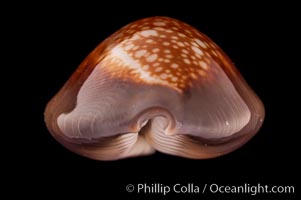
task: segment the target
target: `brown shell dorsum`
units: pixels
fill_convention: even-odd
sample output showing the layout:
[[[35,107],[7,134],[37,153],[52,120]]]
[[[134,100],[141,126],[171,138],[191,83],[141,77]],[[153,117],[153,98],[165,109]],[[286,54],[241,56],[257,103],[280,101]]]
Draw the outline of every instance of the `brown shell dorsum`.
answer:
[[[260,100],[247,84],[225,53],[211,40],[207,36],[190,26],[180,21],[166,17],[151,17],[134,22],[124,27],[105,40],[85,59],[67,82],[48,104],[45,113],[45,119],[47,127],[54,138],[67,148],[76,153],[97,160],[114,160],[129,157],[147,155],[159,151],[165,153],[188,158],[201,159],[216,157],[230,152],[240,147],[254,136],[261,126],[264,118],[264,107]]]

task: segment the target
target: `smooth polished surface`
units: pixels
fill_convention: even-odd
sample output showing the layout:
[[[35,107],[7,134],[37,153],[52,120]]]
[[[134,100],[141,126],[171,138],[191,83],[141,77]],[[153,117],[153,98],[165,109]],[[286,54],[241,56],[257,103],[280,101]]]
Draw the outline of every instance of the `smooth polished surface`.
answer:
[[[262,103],[246,83],[225,53],[210,39],[190,26],[177,20],[165,17],[154,17],[137,21],[122,28],[99,45],[83,62],[60,91],[49,103],[45,112],[45,120],[48,128],[54,137],[67,148],[79,154],[98,160],[111,160],[135,156],[151,154],[156,150],[169,154],[198,159],[220,156],[236,149],[245,143],[258,132],[264,118],[264,109]]]

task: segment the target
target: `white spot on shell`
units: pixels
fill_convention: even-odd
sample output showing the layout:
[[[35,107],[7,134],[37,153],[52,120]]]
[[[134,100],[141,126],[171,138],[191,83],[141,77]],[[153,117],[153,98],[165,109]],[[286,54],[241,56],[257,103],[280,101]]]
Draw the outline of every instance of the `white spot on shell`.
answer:
[[[147,38],[146,43],[153,43],[153,40],[152,39],[148,39]]]
[[[216,56],[217,56],[217,54],[214,50],[211,51],[212,53],[213,54]]]
[[[207,47],[207,45],[205,43],[198,39],[194,39],[195,42],[203,48],[206,49]]]
[[[155,53],[156,53],[160,51],[160,49],[159,48],[155,48],[151,51]]]
[[[132,44],[130,44],[126,46],[125,45],[124,50],[126,50],[127,51],[133,48],[135,46]]]
[[[197,71],[199,75],[204,76],[207,74],[204,72],[205,71],[199,70]]]
[[[204,61],[199,61],[199,65],[205,70],[209,69],[208,68],[207,62],[206,64]]]
[[[190,74],[193,79],[197,79],[197,75],[194,73],[192,73]]]
[[[189,59],[185,58],[184,61],[186,64],[190,64],[191,63]]]
[[[181,51],[186,54],[190,53],[185,49],[182,49]]]
[[[164,73],[162,74],[160,74],[160,78],[165,79],[169,76],[168,75]]]
[[[136,34],[134,35],[133,36],[131,39],[133,40],[136,40],[140,38],[140,36]]]
[[[172,81],[175,82],[179,79],[176,77],[172,77]]]
[[[154,22],[153,24],[156,26],[165,26],[167,24],[163,22]]]
[[[148,62],[152,62],[156,60],[158,56],[157,54],[153,54],[149,56],[146,58],[147,63]]]
[[[203,51],[198,48],[194,46],[191,47],[193,51],[199,55],[203,55]]]
[[[172,69],[173,67],[174,69],[179,67],[179,65],[175,63],[172,63],[171,65]]]
[[[151,28],[148,26],[144,26],[143,25],[142,30],[146,30]]]
[[[157,67],[155,70],[155,72],[159,72],[163,70],[163,68],[161,67]],[[155,62],[155,64],[156,64],[156,63]]]
[[[145,50],[139,50],[135,52],[135,57],[139,58],[144,55],[147,51]]]
[[[187,54],[182,53],[181,56],[184,57],[188,57]]]
[[[166,46],[170,45],[170,43],[168,42],[163,42],[163,45]]]
[[[180,42],[177,42],[178,46],[183,47],[184,47],[184,43]]]
[[[145,31],[141,31],[140,34],[145,37],[153,36],[157,36],[158,35],[157,31],[153,30],[143,30]]]
[[[178,33],[179,36],[182,37],[187,37],[182,33]]]
[[[144,70],[148,70],[149,69],[149,65],[145,65],[141,68]]]
[[[154,28],[155,30],[164,31],[164,28],[160,27],[156,27]]]

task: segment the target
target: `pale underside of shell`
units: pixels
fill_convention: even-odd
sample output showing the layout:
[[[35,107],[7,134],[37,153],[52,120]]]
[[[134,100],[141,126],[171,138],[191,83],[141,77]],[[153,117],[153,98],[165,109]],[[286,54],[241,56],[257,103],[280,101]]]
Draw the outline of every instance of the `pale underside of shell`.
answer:
[[[140,20],[127,25],[104,41],[86,58],[59,92],[47,105],[45,113],[46,125],[53,136],[68,149],[81,155],[98,160],[113,160],[136,156],[152,154],[157,150],[164,153],[190,158],[201,159],[219,156],[230,152],[241,146],[254,136],[261,127],[264,117],[264,107],[260,100],[243,79],[231,61],[221,49],[206,36],[190,26],[177,20],[165,17],[153,17]]]

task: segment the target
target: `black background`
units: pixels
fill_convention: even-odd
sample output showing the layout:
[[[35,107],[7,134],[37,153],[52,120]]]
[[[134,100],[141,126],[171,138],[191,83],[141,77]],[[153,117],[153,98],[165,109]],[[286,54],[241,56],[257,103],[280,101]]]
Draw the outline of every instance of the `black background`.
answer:
[[[21,4],[16,11],[22,13],[16,20],[7,24],[19,30],[13,33],[14,39],[11,44],[11,51],[22,64],[17,64],[18,76],[22,83],[17,91],[19,106],[25,109],[18,118],[22,120],[13,126],[17,136],[13,141],[17,144],[16,152],[12,150],[11,163],[14,168],[12,187],[23,188],[22,194],[33,196],[42,194],[57,197],[62,194],[73,195],[95,196],[99,199],[112,199],[103,195],[121,195],[127,199],[143,199],[149,195],[144,194],[126,193],[125,188],[126,184],[149,183],[161,183],[166,185],[193,183],[198,185],[214,183],[225,185],[257,184],[280,185],[296,185],[300,167],[297,163],[301,158],[297,150],[298,142],[297,135],[301,132],[297,128],[300,117],[297,104],[298,82],[296,69],[299,63],[293,60],[298,56],[298,42],[293,38],[296,34],[297,16],[293,6],[278,4],[263,5],[237,4],[232,5],[215,2],[209,5],[203,3],[181,2],[182,3],[170,2],[169,6],[152,1],[133,4],[116,2],[93,4],[86,3],[65,5],[55,4],[32,5],[26,4],[30,9],[23,9]],[[218,158],[206,160],[191,160],[157,153],[153,156],[127,159],[109,162],[94,161],[71,153],[54,140],[48,132],[44,123],[43,114],[46,104],[58,91],[85,57],[104,39],[126,24],[138,19],[151,16],[167,16],[179,19],[199,29],[219,45],[230,57],[249,84],[263,101],[266,111],[266,117],[262,128],[253,139],[241,148],[232,153]],[[176,195],[176,199],[222,199],[223,195],[185,194],[187,195]],[[275,195],[257,195],[256,199],[272,198],[289,199],[296,195],[279,194]],[[237,199],[251,197],[248,195],[225,195]],[[156,199],[164,199],[163,195],[156,195]],[[294,189],[298,192],[298,187]]]

